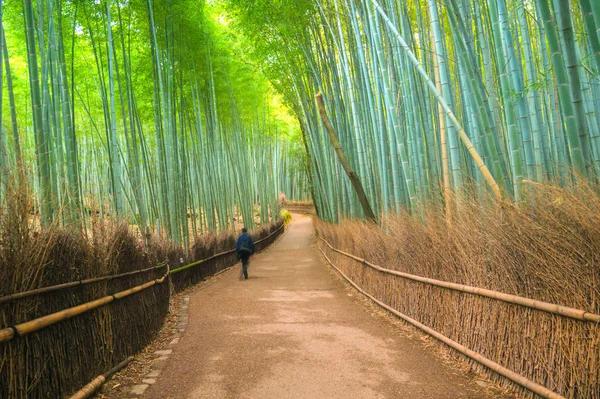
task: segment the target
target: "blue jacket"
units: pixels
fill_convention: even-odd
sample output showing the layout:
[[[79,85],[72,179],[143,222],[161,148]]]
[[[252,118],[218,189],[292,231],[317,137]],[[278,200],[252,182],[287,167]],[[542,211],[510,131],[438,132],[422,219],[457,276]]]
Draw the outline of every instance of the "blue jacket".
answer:
[[[242,233],[238,239],[236,245],[236,250],[238,253],[242,252],[242,247],[247,248],[250,250],[250,254],[254,253],[255,246],[254,248],[254,243],[250,235],[246,233]]]

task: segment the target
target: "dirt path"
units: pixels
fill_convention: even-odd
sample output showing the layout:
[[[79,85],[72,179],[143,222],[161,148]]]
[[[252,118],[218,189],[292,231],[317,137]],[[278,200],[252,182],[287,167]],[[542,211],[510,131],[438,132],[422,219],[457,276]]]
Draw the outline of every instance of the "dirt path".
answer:
[[[446,365],[424,348],[421,342],[378,315],[325,266],[313,243],[311,218],[295,215],[295,220],[281,239],[265,252],[254,257],[249,268],[249,280],[240,282],[238,268],[218,277],[218,281],[192,295],[189,307],[189,324],[157,381],[142,396],[149,399],[236,398],[490,398],[488,394],[468,376]]]

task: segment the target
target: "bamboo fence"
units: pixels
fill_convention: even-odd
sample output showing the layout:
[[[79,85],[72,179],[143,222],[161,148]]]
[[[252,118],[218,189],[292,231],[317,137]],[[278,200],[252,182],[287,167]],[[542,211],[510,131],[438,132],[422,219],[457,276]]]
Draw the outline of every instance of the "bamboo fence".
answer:
[[[0,330],[0,397],[21,398],[64,397],[94,378],[92,385],[99,383],[102,376],[93,378],[122,359],[134,354],[146,346],[160,326],[168,310],[171,287],[177,291],[196,281],[224,270],[237,263],[234,249],[218,253],[171,271],[170,264],[177,264],[173,260],[159,265],[112,275],[59,284],[5,296],[0,303],[0,319],[7,327]],[[282,221],[254,233],[257,251],[267,248],[283,231],[284,225]],[[210,241],[214,247],[210,251],[217,252],[223,246],[233,244],[230,240]],[[165,265],[167,269],[163,274],[157,275]],[[152,278],[148,281],[147,273],[151,273]],[[53,311],[42,314],[47,308]],[[163,284],[172,280],[175,284]],[[33,307],[36,312],[27,311]]]
[[[411,318],[384,303],[368,293],[361,288],[337,267],[327,256],[319,246],[319,249],[329,264],[337,270],[353,287],[376,303],[392,313],[441,341],[454,349],[516,383],[547,399],[564,399],[564,397],[555,393],[550,390],[511,371],[456,342],[446,337],[438,332]]]
[[[159,265],[139,270],[113,275],[99,277],[59,284],[41,288],[7,295],[0,297],[0,304],[7,302],[32,296],[52,292],[58,290],[104,281],[130,276],[150,271],[167,266],[167,261]]]
[[[406,278],[411,280],[429,284],[449,289],[495,299],[506,302],[523,306],[580,320],[585,320],[595,322],[600,322],[600,315],[577,309],[541,301],[491,290],[443,281],[414,275],[384,268],[369,262],[367,260],[345,252],[333,247],[328,241],[321,237],[319,237],[330,249],[349,258],[361,263],[381,272]]]
[[[600,340],[600,315],[582,310],[496,291],[438,280],[387,269],[334,247],[330,242],[319,235],[319,240],[326,244],[318,246],[328,262],[359,291],[381,306],[457,351],[453,356],[461,358],[463,354],[475,369],[486,374],[504,386],[518,387],[525,396],[537,395],[547,398],[599,398],[600,369],[600,354],[598,347]]]

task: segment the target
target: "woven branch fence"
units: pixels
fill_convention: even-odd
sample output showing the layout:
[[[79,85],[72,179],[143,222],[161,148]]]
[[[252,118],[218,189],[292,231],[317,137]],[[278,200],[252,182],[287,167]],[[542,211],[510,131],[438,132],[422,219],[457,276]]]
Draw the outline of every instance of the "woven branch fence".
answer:
[[[43,252],[45,256],[37,259],[39,264],[44,266],[25,274],[39,285],[33,289],[0,296],[0,398],[58,398],[65,397],[82,387],[92,379],[145,347],[160,328],[168,311],[171,285],[176,292],[236,263],[235,251],[223,250],[234,247],[234,234],[209,237],[197,242],[191,254],[194,259],[202,259],[174,269],[184,257],[183,250],[173,245],[155,243],[154,254],[150,256],[138,247],[135,238],[125,229],[118,230],[109,240],[114,246],[102,247],[90,246],[66,233],[56,233],[51,237],[37,237],[48,244]],[[282,221],[253,232],[257,250],[262,250],[272,243],[284,230]],[[151,266],[157,258],[169,260],[157,266]],[[110,274],[102,276],[84,275],[96,271]],[[12,281],[25,277],[12,275]],[[105,263],[92,265],[88,263],[101,261]],[[0,280],[7,279],[6,275],[0,275]]]
[[[314,206],[312,202],[286,202],[285,207],[289,212],[302,214],[309,215],[314,215],[316,214]]]
[[[469,362],[477,371],[488,374],[491,378],[528,396],[537,395],[548,398],[600,398],[600,315],[582,310],[494,291],[422,277],[383,268],[364,259],[336,248],[335,237],[324,238],[319,236],[319,249],[330,263],[359,290],[376,302],[417,327],[425,331],[459,352],[453,354]],[[494,370],[498,374],[490,373],[490,369]]]

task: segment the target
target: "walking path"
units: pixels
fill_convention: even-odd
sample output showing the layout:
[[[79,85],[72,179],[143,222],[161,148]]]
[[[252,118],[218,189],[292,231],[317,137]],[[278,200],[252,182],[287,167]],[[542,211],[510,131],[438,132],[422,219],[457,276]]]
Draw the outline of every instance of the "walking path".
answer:
[[[149,399],[241,398],[490,398],[489,394],[464,373],[446,365],[424,348],[422,342],[379,315],[325,265],[314,244],[312,218],[295,215],[295,220],[281,239],[266,251],[252,258],[249,268],[250,280],[240,281],[238,268],[218,277],[217,281],[194,294],[190,300],[188,326],[156,382],[142,396]]]

